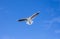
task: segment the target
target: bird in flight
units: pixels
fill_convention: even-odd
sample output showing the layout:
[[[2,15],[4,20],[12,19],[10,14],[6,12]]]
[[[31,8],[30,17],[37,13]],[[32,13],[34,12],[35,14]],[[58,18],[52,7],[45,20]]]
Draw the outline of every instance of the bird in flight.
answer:
[[[18,20],[20,22],[25,21],[26,23],[26,24],[30,25],[34,22],[32,20],[40,13],[38,12],[35,13],[31,16],[27,18],[23,18]]]

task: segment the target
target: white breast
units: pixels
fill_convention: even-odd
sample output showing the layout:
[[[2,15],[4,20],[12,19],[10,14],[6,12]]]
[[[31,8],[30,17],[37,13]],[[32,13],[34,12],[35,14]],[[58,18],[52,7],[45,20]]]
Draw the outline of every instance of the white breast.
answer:
[[[27,21],[26,24],[31,25],[33,22],[34,21]]]

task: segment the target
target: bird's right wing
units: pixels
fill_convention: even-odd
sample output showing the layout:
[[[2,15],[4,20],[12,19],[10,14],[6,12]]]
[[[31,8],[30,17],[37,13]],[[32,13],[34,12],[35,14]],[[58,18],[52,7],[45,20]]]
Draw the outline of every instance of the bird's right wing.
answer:
[[[18,20],[19,22],[28,20],[25,18],[20,19]]]
[[[38,15],[40,13],[38,12],[36,13],[31,16],[31,20],[32,19]]]

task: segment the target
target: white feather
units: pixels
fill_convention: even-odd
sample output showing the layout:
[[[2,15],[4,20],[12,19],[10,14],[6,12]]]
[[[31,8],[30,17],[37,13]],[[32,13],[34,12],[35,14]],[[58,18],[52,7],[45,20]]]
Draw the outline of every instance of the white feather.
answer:
[[[27,21],[26,24],[31,25],[33,22],[34,21]]]

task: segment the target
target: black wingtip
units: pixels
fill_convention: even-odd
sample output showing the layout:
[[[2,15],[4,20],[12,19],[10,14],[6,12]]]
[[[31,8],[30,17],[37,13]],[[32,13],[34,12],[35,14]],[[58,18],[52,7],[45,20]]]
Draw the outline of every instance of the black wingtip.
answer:
[[[38,12],[37,14],[39,14]]]
[[[38,15],[40,12],[35,13]]]
[[[38,14],[41,12],[39,11],[37,12],[35,13]]]

